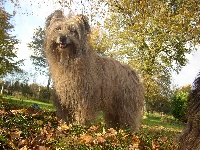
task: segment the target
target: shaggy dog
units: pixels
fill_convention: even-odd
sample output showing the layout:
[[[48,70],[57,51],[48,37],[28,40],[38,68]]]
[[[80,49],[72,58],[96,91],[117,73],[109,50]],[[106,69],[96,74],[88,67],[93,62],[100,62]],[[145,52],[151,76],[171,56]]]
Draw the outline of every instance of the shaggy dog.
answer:
[[[123,128],[127,126],[134,130],[138,129],[141,116],[141,112],[143,107],[143,89],[137,73],[127,65],[123,65],[119,62],[110,58],[101,57],[93,51],[89,43],[89,38],[90,28],[87,17],[82,15],[78,15],[68,18],[63,15],[62,11],[57,10],[48,17],[46,23],[46,32],[44,44],[44,50],[47,58],[54,87],[55,93],[53,97],[53,101],[58,110],[57,114],[59,118],[63,119],[69,123],[78,124],[85,124],[95,119],[95,115],[97,111],[103,111],[107,125],[111,127],[118,127]]]
[[[181,150],[200,150],[200,72],[198,76],[195,80],[193,84],[192,89],[189,95],[188,100],[188,109],[187,116],[188,122],[179,139],[180,143],[180,147],[178,148]]]

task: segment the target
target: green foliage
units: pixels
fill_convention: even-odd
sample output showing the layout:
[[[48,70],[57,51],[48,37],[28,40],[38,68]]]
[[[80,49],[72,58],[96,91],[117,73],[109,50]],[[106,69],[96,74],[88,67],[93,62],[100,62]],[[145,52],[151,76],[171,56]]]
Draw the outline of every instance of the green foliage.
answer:
[[[0,7],[0,44],[0,63],[1,61],[0,68],[0,77],[4,76],[6,73],[10,73],[13,71],[21,71],[19,67],[22,63],[23,60],[17,61],[16,62],[17,55],[16,57],[16,52],[15,45],[18,44],[18,41],[15,36],[11,36],[13,35],[11,34],[14,27],[10,24],[10,20],[12,16],[5,11]]]
[[[174,117],[174,118],[185,121],[184,118],[186,114],[187,102],[188,92],[184,92],[180,91],[179,92],[175,94],[172,98],[171,107],[172,114]]]
[[[34,36],[33,34],[32,40],[29,44],[28,42],[28,46],[33,53],[35,55],[31,55],[31,57],[30,57],[32,61],[34,66],[35,66],[36,70],[41,71],[41,74],[44,74],[45,72],[44,68],[47,68],[48,66],[46,62],[46,58],[43,49],[42,51],[43,45],[42,47],[43,43],[44,37],[45,36],[44,29],[40,27],[36,29],[35,28]]]
[[[45,87],[41,87],[39,92],[39,96],[37,96],[41,99],[48,101],[50,100],[50,91]]]
[[[40,28],[35,29],[34,36],[33,34],[32,40],[29,44],[28,42],[28,47],[29,47],[32,52],[33,50],[33,55],[30,56],[30,58],[32,62],[35,67],[36,71],[40,72],[39,73],[48,77],[47,90],[46,94],[48,94],[47,97],[50,97],[50,87],[49,89],[50,83],[50,79],[51,81],[48,65],[46,59],[46,57],[43,50],[43,43],[45,35],[45,32],[43,28],[39,27]]]
[[[153,104],[161,98],[165,97],[166,100],[170,98],[171,94],[170,86],[171,82],[171,75],[172,71],[179,72],[182,67],[186,65],[187,61],[186,54],[188,54],[195,50],[194,45],[197,45],[200,41],[199,36],[200,32],[199,27],[199,8],[200,2],[195,0],[189,1],[182,0],[176,1],[172,0],[154,1],[138,0],[140,1],[126,0],[115,1],[107,0],[108,12],[105,24],[105,29],[107,33],[104,38],[106,42],[106,45],[110,45],[110,49],[111,55],[115,55],[118,59],[125,60],[140,72],[144,82],[145,96],[147,104],[151,103]],[[149,105],[154,109],[153,105]]]
[[[184,93],[189,93],[191,90],[191,84],[189,84],[184,86],[183,86],[176,89],[175,88],[175,92],[179,92],[182,91]]]
[[[31,99],[29,98],[36,99],[41,99],[39,100],[46,102],[44,101],[49,102],[50,98],[51,88],[49,88],[45,86],[41,86],[35,83],[29,84],[28,83],[28,78],[24,76],[28,75],[26,74],[20,74],[16,73],[10,75],[5,78],[4,77],[4,81],[0,82],[0,87],[3,87],[3,90],[1,91],[3,95],[12,96],[14,96],[18,98],[22,98]]]
[[[155,112],[153,111],[157,112],[161,112],[166,114],[170,114],[171,109],[170,108],[170,103],[168,99],[164,98],[162,98],[158,99],[149,101],[148,102],[146,105],[147,109],[147,112]]]

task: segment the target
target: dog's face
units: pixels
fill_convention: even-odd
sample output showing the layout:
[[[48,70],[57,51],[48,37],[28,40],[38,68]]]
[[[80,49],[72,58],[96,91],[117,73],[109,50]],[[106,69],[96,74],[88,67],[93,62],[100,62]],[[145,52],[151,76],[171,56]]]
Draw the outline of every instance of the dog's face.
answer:
[[[87,36],[90,30],[90,26],[89,26],[87,17],[82,15],[77,15],[70,18],[66,18],[60,10],[56,11],[47,18],[46,25],[46,45],[50,46],[51,47],[47,49],[53,49],[51,50],[57,51],[61,53],[65,51],[70,51],[74,53],[78,53],[82,50],[85,43],[87,39]]]

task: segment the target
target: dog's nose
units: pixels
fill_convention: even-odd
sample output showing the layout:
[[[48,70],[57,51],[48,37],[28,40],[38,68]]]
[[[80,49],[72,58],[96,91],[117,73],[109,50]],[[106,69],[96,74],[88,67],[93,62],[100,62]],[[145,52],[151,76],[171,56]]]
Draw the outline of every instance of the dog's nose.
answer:
[[[60,37],[60,41],[61,43],[65,43],[67,38],[67,37],[63,35],[61,36]]]

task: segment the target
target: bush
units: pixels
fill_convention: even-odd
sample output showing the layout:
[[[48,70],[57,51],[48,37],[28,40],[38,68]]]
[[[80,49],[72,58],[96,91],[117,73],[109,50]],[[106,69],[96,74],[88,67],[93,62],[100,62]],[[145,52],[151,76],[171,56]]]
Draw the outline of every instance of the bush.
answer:
[[[41,88],[39,94],[39,99],[41,99],[43,101],[49,102],[50,98],[50,91],[47,90],[47,88]]]
[[[178,92],[172,97],[171,106],[171,110],[172,114],[174,117],[175,118],[182,121],[186,121],[185,118],[186,113],[187,103],[188,92],[178,91],[180,92]]]

